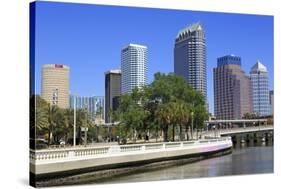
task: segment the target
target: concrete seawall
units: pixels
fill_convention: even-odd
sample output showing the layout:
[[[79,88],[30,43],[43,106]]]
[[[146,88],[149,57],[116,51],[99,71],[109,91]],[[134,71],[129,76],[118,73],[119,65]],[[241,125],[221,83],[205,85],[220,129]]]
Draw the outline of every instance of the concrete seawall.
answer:
[[[147,165],[158,165],[155,167],[163,166],[163,162],[168,165],[168,162],[172,162],[174,160],[186,160],[182,162],[196,161],[205,158],[227,152],[232,148],[232,143],[231,138],[227,137],[205,140],[182,142],[163,143],[139,145],[135,145],[115,146],[99,148],[67,149],[63,150],[47,150],[33,151],[31,156],[30,167],[31,174],[38,180],[44,180],[54,178],[65,177],[77,174],[89,173],[90,172],[94,174],[97,179],[102,178],[105,176],[110,176],[132,170],[135,167],[141,168]]]

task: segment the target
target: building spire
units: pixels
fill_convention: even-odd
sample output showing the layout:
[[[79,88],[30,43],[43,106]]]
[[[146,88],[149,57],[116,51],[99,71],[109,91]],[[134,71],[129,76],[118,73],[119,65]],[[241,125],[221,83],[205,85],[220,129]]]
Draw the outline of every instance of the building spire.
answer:
[[[256,65],[255,63],[251,69],[251,73],[258,72],[267,72],[267,68],[258,60],[257,59]]]
[[[203,28],[200,22],[199,21],[195,23],[188,26],[184,28],[179,31],[176,38],[178,38],[185,35],[189,32],[197,31],[199,30],[203,30]]]

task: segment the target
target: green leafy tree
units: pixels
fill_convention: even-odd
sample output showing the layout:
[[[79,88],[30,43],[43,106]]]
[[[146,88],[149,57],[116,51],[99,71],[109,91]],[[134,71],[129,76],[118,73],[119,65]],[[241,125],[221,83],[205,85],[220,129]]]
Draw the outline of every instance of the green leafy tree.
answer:
[[[161,128],[163,131],[164,138],[164,142],[167,142],[168,140],[168,133],[169,127],[172,123],[172,119],[173,113],[171,107],[172,106],[168,103],[164,103],[166,104],[160,104],[157,109],[155,114],[157,119],[161,126]]]
[[[208,114],[206,110],[206,107],[202,105],[199,105],[194,108],[194,120],[195,126],[197,133],[197,139],[198,137],[198,130],[201,130],[204,126],[204,121],[208,119]]]
[[[64,110],[64,114],[63,116],[65,117],[64,124],[64,141],[67,143],[70,137],[73,132],[74,120],[74,110],[69,108],[68,108]]]
[[[36,103],[35,112],[35,120],[32,120],[32,124],[34,128],[36,128],[37,129],[33,132],[36,132],[36,138],[38,138],[44,135],[48,129],[48,117],[47,113],[48,103],[43,99],[40,96],[36,95],[35,98]],[[34,109],[33,110],[34,112]]]
[[[129,131],[133,131],[134,138],[136,132],[145,133],[148,131],[154,131],[158,133],[159,129],[163,131],[164,141],[168,141],[168,132],[170,127],[172,130],[172,140],[175,141],[175,129],[179,128],[180,141],[182,138],[182,129],[185,128],[186,132],[190,123],[190,115],[193,111],[195,121],[198,128],[202,127],[207,114],[205,106],[205,101],[203,95],[190,87],[184,78],[170,74],[166,74],[156,73],[154,77],[154,81],[150,84],[139,89],[133,90],[131,94],[126,94],[121,97],[121,101],[118,110],[114,112],[116,119],[121,121],[121,125],[120,128],[124,129],[124,132],[128,134]]]
[[[243,115],[243,119],[257,119],[260,117],[255,113],[250,113],[248,112]]]
[[[61,139],[63,139],[65,136],[65,132],[67,132],[68,128],[68,122],[67,117],[64,116],[64,110],[62,109],[57,109],[57,111],[54,117],[54,126],[52,130],[53,137],[53,141],[55,144],[59,144]]]
[[[122,128],[125,129],[125,133],[131,132],[130,136],[132,137],[134,141],[136,140],[138,135],[138,131],[140,131],[144,129],[144,122],[146,114],[146,113],[141,103],[141,93],[136,89],[135,88],[130,95],[125,95],[122,97],[119,109],[119,119],[121,122]]]

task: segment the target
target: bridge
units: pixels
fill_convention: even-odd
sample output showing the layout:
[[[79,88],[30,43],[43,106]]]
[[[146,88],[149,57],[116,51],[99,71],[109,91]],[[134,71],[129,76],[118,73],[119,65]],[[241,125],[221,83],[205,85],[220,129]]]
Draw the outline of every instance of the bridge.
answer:
[[[273,125],[266,125],[262,126],[257,126],[247,127],[229,128],[220,129],[214,128],[210,130],[211,129],[206,130],[208,131],[202,132],[201,137],[206,137],[210,136],[215,137],[229,136],[237,134],[245,134],[261,132],[273,132],[274,130],[274,129]]]
[[[222,136],[237,134],[248,133],[258,132],[269,131],[273,131],[274,129],[272,125],[268,125],[268,126],[249,127],[243,128],[227,129],[223,130],[219,130],[219,135]]]
[[[224,128],[230,128],[241,127],[262,126],[267,125],[267,119],[237,119],[233,120],[213,120],[205,121],[206,127],[207,130],[213,127],[215,127],[219,129]]]
[[[205,138],[213,138],[229,136],[232,140],[234,144],[244,143],[247,142],[251,143],[260,142],[273,141],[274,127],[273,125],[265,125],[263,126],[242,127],[234,128],[216,129],[216,128],[201,133],[200,137]]]

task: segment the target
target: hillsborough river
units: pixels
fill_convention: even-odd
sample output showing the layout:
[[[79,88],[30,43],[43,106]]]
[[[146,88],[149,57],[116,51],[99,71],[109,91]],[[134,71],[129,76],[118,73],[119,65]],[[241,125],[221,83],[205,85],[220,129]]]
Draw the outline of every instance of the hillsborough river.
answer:
[[[241,146],[239,145],[233,148],[232,154],[204,160],[189,164],[161,169],[153,171],[138,173],[133,173],[128,175],[111,178],[100,183],[116,183],[127,182],[150,181],[160,180],[181,179],[191,178],[206,177],[222,176],[231,175],[250,174],[269,173],[273,173],[273,145],[268,143],[262,143],[258,145],[252,146],[245,144]]]

